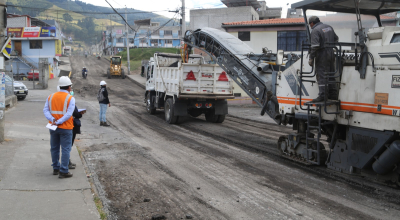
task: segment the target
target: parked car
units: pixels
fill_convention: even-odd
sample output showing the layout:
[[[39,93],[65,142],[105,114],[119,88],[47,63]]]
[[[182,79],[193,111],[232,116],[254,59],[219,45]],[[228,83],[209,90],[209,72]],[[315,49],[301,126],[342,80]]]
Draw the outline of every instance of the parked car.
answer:
[[[18,100],[24,100],[28,94],[28,89],[22,82],[18,81],[14,81],[14,94],[17,96]]]
[[[28,79],[28,81],[38,81],[39,79],[39,73],[35,72],[36,73],[30,72],[29,72],[27,77]]]

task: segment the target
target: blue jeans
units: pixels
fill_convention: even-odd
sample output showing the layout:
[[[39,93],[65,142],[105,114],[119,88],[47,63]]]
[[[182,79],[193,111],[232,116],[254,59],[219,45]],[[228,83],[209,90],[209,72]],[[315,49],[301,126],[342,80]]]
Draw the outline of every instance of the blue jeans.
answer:
[[[108,104],[104,104],[100,103],[100,115],[99,113],[100,122],[106,122],[106,114],[108,106]]]
[[[57,128],[55,131],[51,130],[50,131],[50,142],[51,148],[50,150],[52,159],[52,163],[53,169],[58,170],[63,173],[68,173],[69,169],[68,168],[72,144],[72,140],[73,130],[69,130]],[[61,165],[60,162],[60,145],[61,147],[61,153],[62,151],[61,160]]]

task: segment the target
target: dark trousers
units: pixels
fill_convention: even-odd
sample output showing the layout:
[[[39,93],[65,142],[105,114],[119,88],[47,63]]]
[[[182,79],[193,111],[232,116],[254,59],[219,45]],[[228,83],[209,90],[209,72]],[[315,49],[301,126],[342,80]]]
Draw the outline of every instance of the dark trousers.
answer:
[[[73,130],[72,143],[71,147],[72,146],[73,146],[76,135],[77,134],[76,131]]]
[[[50,150],[52,159],[52,163],[53,169],[58,170],[63,173],[68,173],[68,168],[70,156],[71,149],[72,135],[73,135],[72,130],[69,130],[57,128],[55,131],[49,129],[50,133],[50,142],[51,148]],[[60,151],[61,153],[61,164],[60,161]]]
[[[325,86],[328,81],[330,82],[334,82],[337,80],[334,78],[328,78],[328,77],[324,75],[327,73],[331,73],[335,72],[335,59],[334,54],[332,49],[325,49],[320,51],[317,55],[315,65],[316,76],[319,88],[319,92],[318,97],[325,97],[325,92],[327,92],[328,96],[336,96],[337,94],[337,85],[332,83],[328,84],[328,88],[325,88]]]

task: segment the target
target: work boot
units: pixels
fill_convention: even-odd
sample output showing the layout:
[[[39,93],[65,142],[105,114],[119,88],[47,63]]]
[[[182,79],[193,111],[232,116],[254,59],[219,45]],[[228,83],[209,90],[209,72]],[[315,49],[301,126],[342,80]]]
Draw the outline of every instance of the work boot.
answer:
[[[103,126],[108,127],[110,126],[107,122],[103,122]]]
[[[71,160],[69,160],[69,167],[68,165],[69,169],[75,169],[76,165],[74,162],[73,164]]]
[[[100,126],[103,126],[104,124],[104,122],[100,122]]]
[[[58,175],[59,174],[59,170],[55,169],[53,169],[53,175]]]
[[[306,103],[315,103],[324,101],[324,97],[322,96],[321,96],[317,97],[317,98],[312,100],[312,101]]]
[[[73,174],[69,172],[68,173],[64,173],[60,172],[59,174],[59,178],[61,179],[65,178],[69,178],[73,176]]]

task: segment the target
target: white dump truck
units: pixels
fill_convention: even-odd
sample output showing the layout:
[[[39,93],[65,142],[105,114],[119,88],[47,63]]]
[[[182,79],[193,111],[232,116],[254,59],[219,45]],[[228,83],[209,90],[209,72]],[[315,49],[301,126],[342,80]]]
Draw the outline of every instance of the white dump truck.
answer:
[[[234,99],[233,90],[233,82],[222,68],[216,64],[207,64],[202,56],[193,54],[186,58],[187,62],[183,62],[180,54],[155,53],[149,62],[146,72],[147,79],[146,84],[145,100],[147,111],[151,114],[155,114],[156,109],[164,109],[166,122],[172,124],[178,123],[180,117],[188,116],[197,117],[204,113],[207,121],[217,123],[222,123],[228,111],[227,99]]]

